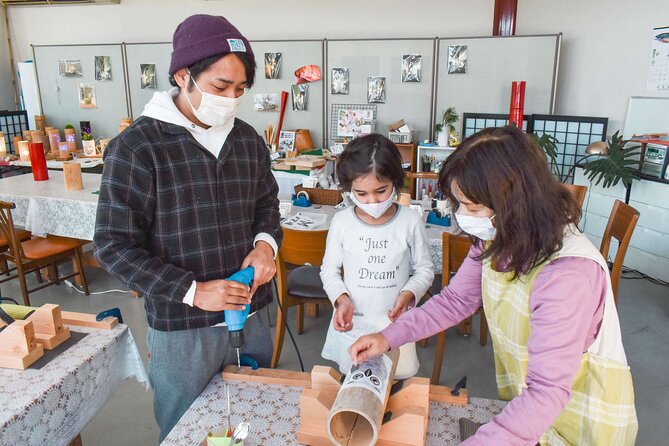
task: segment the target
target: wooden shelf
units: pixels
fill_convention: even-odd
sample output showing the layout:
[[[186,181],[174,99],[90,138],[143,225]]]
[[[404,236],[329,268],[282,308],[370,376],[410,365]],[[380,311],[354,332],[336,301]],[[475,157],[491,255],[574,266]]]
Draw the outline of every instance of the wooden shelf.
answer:
[[[435,172],[411,172],[407,174],[409,178],[416,179],[438,179],[439,174]]]

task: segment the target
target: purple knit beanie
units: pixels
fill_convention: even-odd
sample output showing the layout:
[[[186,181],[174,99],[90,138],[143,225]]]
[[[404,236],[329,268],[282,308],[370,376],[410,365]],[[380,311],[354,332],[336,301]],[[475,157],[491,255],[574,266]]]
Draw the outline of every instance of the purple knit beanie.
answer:
[[[234,52],[247,53],[253,61],[254,57],[249,41],[224,17],[200,14],[189,17],[179,24],[173,35],[173,48],[169,72],[170,76],[181,69],[212,56]]]

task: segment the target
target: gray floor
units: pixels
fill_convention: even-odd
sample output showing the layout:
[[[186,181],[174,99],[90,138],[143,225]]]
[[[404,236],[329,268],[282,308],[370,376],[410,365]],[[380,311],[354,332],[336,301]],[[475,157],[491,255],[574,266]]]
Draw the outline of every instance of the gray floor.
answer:
[[[636,405],[640,426],[637,445],[667,445],[667,415],[669,408],[669,288],[657,285],[645,280],[624,279],[620,285],[621,300],[619,310],[624,341],[629,362],[633,373],[636,395]],[[157,443],[158,431],[153,417],[152,392],[131,379],[125,382],[115,395],[83,431],[82,438],[85,446],[149,445]],[[453,328],[448,333],[445,359],[440,384],[453,385],[463,376],[467,376],[470,395],[487,398],[496,398],[491,345],[482,348],[478,342],[478,317],[475,317],[473,337],[463,338]],[[49,287],[31,295],[32,304],[57,303],[65,310],[95,313],[111,307],[119,307],[126,323],[130,326],[142,355],[146,359],[146,347],[145,340],[147,327],[142,300],[123,293],[110,293],[86,297],[65,285]],[[306,319],[305,334],[296,338],[307,371],[315,364],[330,365],[319,357],[331,313],[322,309],[317,319]],[[118,281],[100,269],[87,269],[91,291],[125,288]],[[279,367],[284,369],[299,370],[299,361],[287,335]],[[421,363],[420,376],[430,376],[435,340],[431,340],[427,348],[417,348]],[[17,281],[2,284],[2,296],[20,298]],[[276,306],[271,309],[272,319],[276,319]]]

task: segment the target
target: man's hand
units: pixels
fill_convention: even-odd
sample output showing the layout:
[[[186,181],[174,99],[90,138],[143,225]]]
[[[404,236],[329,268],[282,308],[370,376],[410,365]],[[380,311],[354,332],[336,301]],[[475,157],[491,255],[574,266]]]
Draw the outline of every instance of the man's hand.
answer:
[[[366,335],[361,337],[350,346],[349,350],[352,360],[355,365],[365,361],[370,358],[384,353],[390,349],[390,345],[384,336],[379,333],[374,333],[376,334]]]
[[[337,299],[335,303],[334,328],[336,331],[345,332],[349,331],[353,328],[352,321],[354,306],[350,298],[347,294],[342,294]]]
[[[254,294],[258,287],[269,282],[274,276],[276,272],[276,266],[274,258],[274,253],[272,247],[265,241],[259,240],[256,244],[255,248],[249,252],[242,263],[241,268],[242,269],[252,265],[254,268],[254,278],[251,290],[250,291],[251,296]]]
[[[393,309],[389,311],[388,316],[391,321],[394,322],[399,318],[399,316],[411,308],[415,301],[415,295],[410,291],[405,290],[400,293],[397,298],[395,305]]]
[[[248,286],[235,281],[217,279],[204,282],[196,282],[196,288],[193,305],[201,309],[207,311],[238,310],[243,310],[245,304],[251,303],[251,294]]]

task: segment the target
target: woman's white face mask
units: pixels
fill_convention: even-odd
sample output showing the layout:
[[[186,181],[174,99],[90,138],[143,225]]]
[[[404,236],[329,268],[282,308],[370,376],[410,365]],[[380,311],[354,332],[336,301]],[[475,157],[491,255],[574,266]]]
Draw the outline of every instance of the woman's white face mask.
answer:
[[[361,203],[356,197],[354,192],[350,192],[350,197],[353,203],[363,211],[375,219],[381,218],[394,202],[396,197],[396,193],[394,187],[393,190],[389,196],[385,201],[377,203],[368,203],[370,204]]]
[[[190,106],[196,118],[204,124],[212,127],[223,126],[234,120],[238,108],[241,102],[241,96],[236,98],[230,98],[216,95],[202,91],[195,81],[195,79],[191,76],[194,84],[201,94],[201,99],[199,107],[195,109],[190,100],[187,93],[185,95],[186,99]]]
[[[471,235],[485,241],[493,240],[496,234],[496,229],[491,220],[496,216],[488,217],[480,217],[472,216],[456,213],[455,216],[459,226],[462,230]]]

